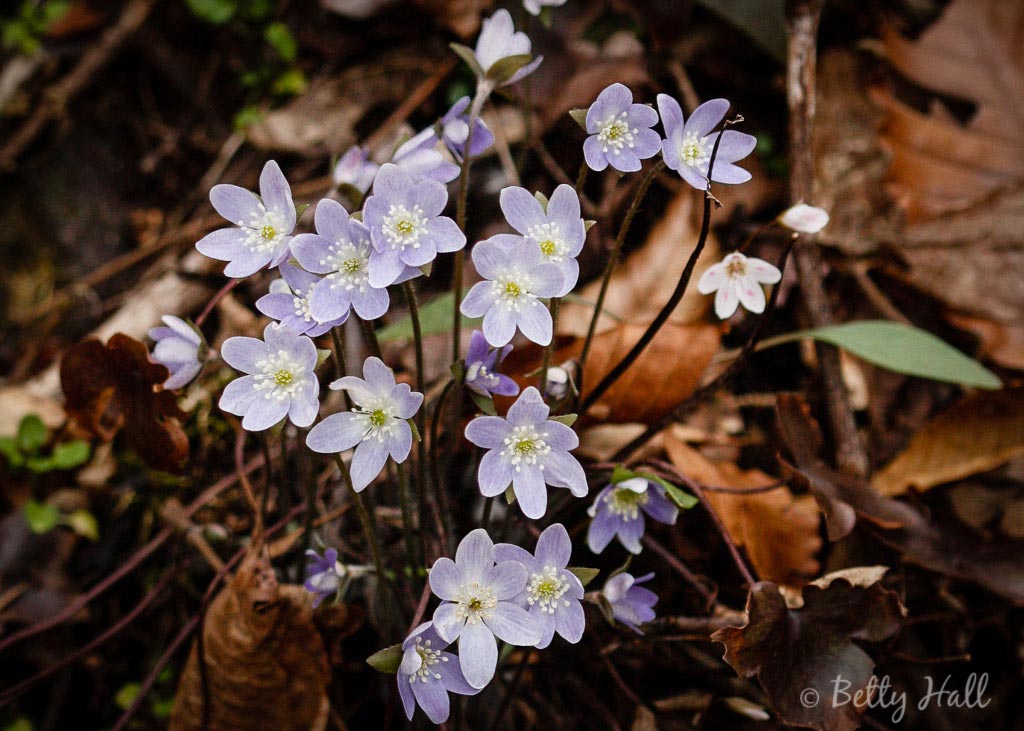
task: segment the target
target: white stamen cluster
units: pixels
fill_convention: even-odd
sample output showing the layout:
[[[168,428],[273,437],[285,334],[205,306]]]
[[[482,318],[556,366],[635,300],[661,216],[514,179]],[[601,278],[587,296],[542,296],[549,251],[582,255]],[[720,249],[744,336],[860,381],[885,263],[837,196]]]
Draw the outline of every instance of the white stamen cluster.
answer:
[[[498,600],[492,588],[488,586],[484,586],[475,580],[459,587],[455,594],[454,599],[456,616],[460,621],[464,620],[469,624],[474,624],[485,619],[490,619],[494,609],[497,605]]]
[[[553,262],[561,262],[567,257],[567,248],[557,224],[549,222],[530,227],[527,232],[527,236],[538,243],[546,261]]]
[[[449,658],[443,655],[441,651],[431,649],[431,640],[424,641],[421,637],[416,637],[414,649],[421,659],[421,665],[414,673],[409,674],[409,682],[414,683],[418,680],[423,683],[428,682],[428,678],[432,678],[436,680],[441,680],[441,675],[437,672],[430,669],[440,662],[448,662]]]
[[[299,290],[293,290],[293,307],[296,314],[302,318],[304,322],[314,322],[315,320],[311,314],[309,307],[309,291],[304,293]]]
[[[728,276],[733,279],[746,277],[748,274],[747,258],[740,254],[735,253],[727,256],[723,262]]]
[[[269,400],[284,401],[293,397],[304,383],[301,365],[286,352],[281,350],[257,362],[257,367],[263,372],[254,374],[255,384],[255,391],[263,393],[265,399]]]
[[[331,244],[328,254],[320,261],[321,265],[328,266],[334,270],[328,277],[332,289],[358,290],[363,293],[368,287],[368,267],[369,257],[352,244],[338,242]]]
[[[403,249],[409,245],[417,249],[420,245],[419,239],[426,233],[427,218],[424,216],[422,207],[415,204],[411,210],[404,205],[398,204],[392,204],[389,208],[388,214],[383,217],[382,229],[393,249]]]
[[[706,138],[699,137],[693,132],[686,134],[678,149],[678,156],[683,163],[691,167],[701,167],[709,161],[710,156],[709,152],[706,148]]]
[[[625,147],[633,148],[636,144],[639,128],[629,128],[627,111],[623,111],[616,116],[611,117],[602,124],[597,136],[602,145],[602,151],[606,153],[612,148],[618,153]]]
[[[241,221],[234,222],[239,226],[247,231],[246,245],[254,251],[263,252],[277,249],[284,235],[285,224],[279,215],[266,209],[264,205],[260,203],[257,210],[253,214],[248,223]]]
[[[485,364],[481,362],[472,364],[468,368],[466,374],[466,381],[473,383],[477,381],[482,381],[489,386],[495,386],[499,380],[497,376],[491,373]]]
[[[538,432],[533,425],[515,426],[512,431],[503,441],[505,446],[500,454],[519,472],[522,464],[531,465],[537,464],[539,458],[544,456],[551,452],[551,448],[544,439],[549,435],[545,432]],[[543,470],[543,463],[539,466]]]
[[[531,297],[529,278],[518,272],[512,272],[502,276],[492,282],[492,286],[497,303],[504,308],[518,312],[522,306],[523,298]]]
[[[570,586],[569,582],[561,577],[559,570],[553,566],[546,566],[539,572],[531,575],[527,586],[527,603],[531,606],[538,603],[542,611],[552,615],[560,605],[569,607],[570,601],[562,598]]]
[[[354,406],[353,412],[365,422],[365,431],[364,440],[373,439],[383,442],[391,436],[399,420],[393,415],[393,405],[385,399],[380,399],[374,403]]]
[[[638,518],[641,506],[646,505],[650,498],[649,493],[645,491],[639,493],[627,488],[616,488],[603,498],[608,506],[608,511],[613,514],[622,516],[626,520],[634,521]]]

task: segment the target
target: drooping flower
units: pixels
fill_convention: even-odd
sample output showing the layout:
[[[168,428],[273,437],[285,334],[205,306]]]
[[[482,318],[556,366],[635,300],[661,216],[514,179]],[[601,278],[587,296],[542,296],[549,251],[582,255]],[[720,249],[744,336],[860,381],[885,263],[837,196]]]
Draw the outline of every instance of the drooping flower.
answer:
[[[704,191],[708,186],[707,175],[711,155],[718,135],[724,135],[718,149],[712,172],[712,181],[735,185],[751,179],[750,173],[734,164],[749,155],[756,145],[756,137],[734,130],[726,130],[721,133],[711,133],[728,112],[730,104],[726,99],[713,99],[698,106],[686,122],[679,104],[672,96],[658,94],[657,103],[666,135],[662,148],[665,163],[696,189]]]
[[[528,242],[539,247],[542,261],[557,265],[564,281],[556,296],[561,297],[570,292],[577,284],[579,268],[576,258],[582,250],[586,237],[586,227],[581,215],[579,197],[573,187],[562,183],[556,188],[546,206],[522,187],[507,187],[500,192],[500,204],[507,221]]]
[[[200,333],[187,322],[175,316],[165,315],[161,319],[165,325],[149,329],[148,336],[156,342],[153,351],[153,360],[167,367],[171,375],[163,384],[163,389],[172,390],[181,388],[193,380],[202,369],[201,352],[205,347]]]
[[[363,195],[369,190],[380,166],[369,159],[369,152],[367,148],[354,145],[338,160],[332,172],[332,179],[336,186],[350,186]]]
[[[567,0],[523,0],[524,7],[531,15],[538,16],[541,12],[543,7],[559,7],[565,4]]]
[[[369,265],[373,250],[368,229],[360,222],[352,219],[341,204],[328,198],[318,202],[315,214],[316,234],[301,234],[295,237],[291,247],[296,259],[307,271],[325,276],[312,286],[308,294],[309,312],[315,318],[324,322],[346,317],[352,308],[362,320],[372,320],[382,316],[389,307],[390,299],[386,288],[371,287],[369,280]],[[396,281],[403,282],[420,275],[420,270],[406,266]]]
[[[426,180],[433,180],[440,183],[449,183],[460,175],[460,167],[445,158],[436,148],[438,140],[434,127],[428,127],[405,142],[394,152],[391,163],[398,166],[415,181]]]
[[[509,560],[521,563],[528,572],[526,588],[517,598],[542,628],[542,637],[535,647],[542,649],[548,646],[556,632],[569,642],[575,644],[581,639],[585,626],[585,617],[581,601],[584,595],[584,589],[579,579],[566,568],[570,559],[572,547],[568,533],[562,524],[553,524],[543,531],[538,539],[535,554],[531,554],[522,548],[512,544],[497,544],[494,548],[495,560],[499,562]]]
[[[474,53],[477,62],[486,80],[490,81],[499,86],[514,84],[534,71],[542,63],[543,57],[539,56],[518,68],[508,76],[495,78],[496,64],[507,58],[517,56],[528,56],[531,52],[531,41],[524,32],[516,32],[511,16],[507,10],[501,8],[489,18],[484,20]]]
[[[713,265],[706,270],[698,282],[698,291],[705,295],[717,291],[715,299],[715,313],[722,320],[732,317],[740,303],[748,310],[754,313],[762,313],[766,305],[766,299],[761,284],[774,284],[781,280],[781,272],[775,266],[761,259],[746,256],[738,252],[731,252],[720,262]]]
[[[584,141],[584,155],[587,165],[593,170],[602,172],[609,164],[615,169],[622,172],[634,172],[641,169],[641,160],[653,157],[661,150],[662,142],[660,135],[651,128],[658,122],[658,114],[652,107],[634,102],[631,90],[621,83],[613,83],[603,90],[588,110],[586,117],[586,130],[590,136]]]
[[[545,381],[545,397],[556,402],[560,401],[568,395],[573,387],[572,378],[568,369],[563,366],[551,366],[547,369]]]
[[[278,423],[287,416],[296,427],[307,427],[315,420],[319,407],[319,383],[314,372],[318,359],[317,349],[312,340],[283,325],[272,323],[264,329],[264,339],[236,336],[226,340],[221,349],[223,359],[234,368],[247,374],[227,384],[219,403],[221,409],[235,415],[243,417],[242,428],[251,431],[261,431]]]
[[[511,485],[523,513],[533,519],[543,517],[547,506],[547,485],[568,488],[575,497],[584,497],[589,490],[583,468],[569,452],[580,444],[578,438],[570,426],[548,419],[550,410],[535,387],[528,387],[509,410],[506,418],[495,416],[479,416],[466,425],[465,435],[471,443],[488,450],[480,462],[478,477],[481,493],[487,497],[499,495]]]
[[[658,601],[657,594],[639,585],[653,578],[654,572],[635,578],[630,574],[622,572],[609,579],[603,588],[601,593],[611,607],[614,618],[639,634],[643,634],[639,626],[654,619],[656,615],[653,607]]]
[[[296,212],[289,185],[278,164],[272,160],[265,164],[260,177],[260,197],[242,187],[226,184],[215,185],[210,192],[211,203],[220,215],[236,226],[219,229],[203,237],[196,245],[198,251],[208,257],[229,262],[224,271],[227,277],[246,277],[264,268],[277,266],[288,258],[291,237],[296,221]]]
[[[362,490],[376,478],[383,469],[389,456],[397,463],[403,462],[408,458],[412,443],[412,432],[407,420],[413,418],[423,401],[423,394],[412,392],[408,384],[397,384],[392,370],[377,357],[368,357],[363,366],[363,378],[348,375],[329,384],[332,390],[347,390],[354,406],[352,411],[338,413],[327,416],[309,432],[305,444],[317,453],[332,454],[355,448],[351,466],[352,487],[358,492]]]
[[[451,643],[443,640],[430,622],[424,622],[414,629],[402,644],[403,656],[397,674],[398,689],[407,718],[411,721],[418,703],[433,724],[441,724],[448,720],[450,712],[450,700],[447,694],[476,695],[480,690],[469,685],[464,677],[457,656],[444,651]]]
[[[510,344],[500,348],[490,348],[483,333],[475,329],[471,334],[465,363],[466,367],[464,384],[468,388],[486,398],[493,395],[513,396],[519,393],[519,387],[511,378],[496,371],[497,367],[513,348]]]
[[[525,588],[528,579],[527,570],[516,561],[495,562],[493,541],[482,527],[467,534],[459,544],[454,561],[446,557],[439,558],[430,570],[429,581],[433,593],[443,600],[434,612],[433,625],[438,635],[448,643],[458,640],[460,667],[468,684],[475,689],[483,688],[493,677],[497,665],[498,653],[496,638],[516,646],[535,646],[540,639],[541,629],[529,613],[513,601]]]
[[[551,341],[553,324],[550,312],[538,298],[557,296],[563,287],[564,277],[557,265],[544,261],[544,256],[539,246],[524,246],[521,237],[509,234],[499,234],[477,244],[472,251],[472,258],[477,271],[485,280],[474,285],[467,294],[461,305],[461,312],[468,317],[483,317],[483,332],[488,342],[495,347],[501,347],[510,342],[518,327],[529,340],[545,346]]]
[[[259,311],[300,333],[313,337],[317,337],[327,332],[333,327],[344,323],[348,316],[347,310],[340,316],[330,320],[321,320],[312,315],[310,303],[311,292],[321,280],[319,276],[282,262],[279,268],[282,278],[271,282],[269,293],[257,300],[256,306]]]
[[[322,556],[312,549],[306,551],[308,562],[306,568],[306,579],[304,583],[305,589],[316,596],[313,603],[314,609],[326,598],[335,595],[341,586],[342,579],[345,573],[345,569],[338,559],[338,551],[333,548],[327,548]]]
[[[466,237],[453,220],[441,215],[449,197],[443,184],[430,180],[415,181],[406,173],[395,165],[385,164],[379,172],[373,186],[373,194],[365,202],[363,212],[365,222],[369,230],[374,250],[371,254],[368,272],[370,286],[380,288],[391,285],[404,275],[408,267],[421,267],[433,261],[439,253],[453,252],[465,247]]]
[[[469,131],[469,115],[466,111],[470,103],[470,97],[464,96],[456,102],[441,119],[439,123],[441,130],[442,140],[455,157],[460,160],[464,153]],[[494,135],[483,120],[477,116],[474,125],[472,141],[471,157],[478,156],[489,148],[494,142]]]
[[[644,513],[655,521],[674,526],[678,515],[678,509],[667,496],[664,487],[640,476],[606,486],[598,495],[588,512],[592,519],[588,530],[587,541],[591,552],[601,553],[615,536],[630,553],[638,554],[643,550],[640,542],[645,530]]]
[[[821,231],[829,222],[829,214],[820,208],[803,203],[798,203],[782,213],[777,219],[780,224],[796,232],[806,234],[815,234]]]

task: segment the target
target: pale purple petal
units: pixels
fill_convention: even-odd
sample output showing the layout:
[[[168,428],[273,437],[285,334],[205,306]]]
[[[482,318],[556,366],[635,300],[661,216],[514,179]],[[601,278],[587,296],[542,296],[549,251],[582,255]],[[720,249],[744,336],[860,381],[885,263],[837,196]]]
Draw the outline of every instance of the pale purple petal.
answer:
[[[584,142],[583,147],[585,161],[590,169],[600,172],[606,169],[609,163],[608,159],[603,149],[603,145],[596,135],[588,137]]]
[[[481,416],[470,421],[465,430],[465,436],[469,441],[477,446],[489,449],[500,448],[511,430],[511,426],[505,419],[495,416]]]
[[[523,393],[509,409],[507,419],[512,426],[533,425],[538,425],[545,421],[550,413],[550,409],[544,401],[538,390],[531,385],[523,391]]]
[[[219,403],[221,410],[241,417],[261,397],[254,387],[255,379],[251,376],[244,376],[228,383],[221,396]]]
[[[707,101],[697,107],[685,124],[685,134],[695,134],[698,138],[706,137],[724,118],[729,109],[730,103],[725,99],[718,98]]]
[[[248,431],[261,431],[277,424],[287,416],[290,405],[288,401],[279,401],[275,399],[266,399],[260,398],[253,402],[245,413],[242,422],[242,427]]]
[[[442,681],[432,678],[424,682],[414,679],[410,683],[407,678],[404,682],[409,682],[416,700],[432,723],[441,724],[448,720],[450,709],[450,699]]]
[[[247,235],[244,231],[237,228],[222,228],[214,231],[206,235],[196,243],[196,249],[202,254],[210,258],[222,261],[229,261],[250,254],[250,249],[246,243]]]
[[[587,540],[588,546],[593,553],[600,554],[617,534],[621,520],[606,509],[599,509],[593,518],[588,529]],[[602,498],[600,495],[595,504],[601,505]]]
[[[577,601],[572,601],[555,614],[556,630],[561,637],[573,644],[579,643],[585,629],[585,614],[581,603]]]
[[[237,370],[250,374],[255,373],[260,370],[258,363],[267,358],[269,350],[267,344],[256,338],[236,336],[227,339],[221,346],[221,355],[225,362]]]
[[[553,421],[545,421],[542,428],[547,435],[545,439],[549,446],[557,450],[567,451],[575,449],[579,446],[579,437],[573,429],[559,422]]]
[[[547,222],[547,217],[540,202],[523,187],[505,187],[500,194],[500,205],[506,219],[511,226],[521,234],[525,235],[530,228]]]
[[[415,712],[416,702],[413,694],[412,687],[409,677],[400,671],[396,676],[396,680],[401,701],[408,720],[412,720]]]
[[[515,646],[533,646],[541,639],[541,629],[527,611],[509,602],[499,602],[491,613],[490,617],[486,617],[483,622],[497,638]],[[460,652],[464,649],[460,643]]]
[[[487,340],[492,346],[499,347],[503,346],[510,342],[515,333],[517,324],[516,313],[508,308],[496,305],[488,309],[484,315],[482,327]],[[490,283],[485,283],[489,289]],[[463,314],[468,314],[464,308]]]
[[[667,138],[671,139],[677,132],[681,132],[684,127],[684,119],[680,105],[673,97],[665,94],[658,94],[656,100],[659,113]]]
[[[353,487],[356,492],[363,491],[383,470],[388,458],[388,449],[383,443],[375,439],[370,439],[362,442],[356,447],[352,460],[351,471]]]
[[[465,618],[460,619],[457,613],[455,603],[444,602],[437,607],[432,618],[432,623],[435,630],[438,634],[445,642],[450,643],[456,640],[459,636],[466,622]]]
[[[515,561],[505,561],[493,567],[486,575],[484,583],[490,586],[498,601],[511,599],[517,595],[525,588],[528,577],[527,570],[519,563]]]
[[[319,403],[318,399],[319,385],[315,378],[309,378],[303,386],[301,392],[292,398],[288,411],[290,421],[297,427],[304,428],[312,424],[319,412]]]
[[[471,288],[464,298],[460,308],[461,313],[468,317],[483,317],[489,310],[495,301],[492,283],[489,281],[484,281],[476,284]],[[486,339],[490,342],[490,338]]]
[[[547,501],[547,491],[543,472],[535,465],[520,465],[521,470],[513,472],[513,490],[525,516],[532,519],[540,519],[546,511]]]
[[[536,299],[528,298],[523,298],[517,320],[518,327],[528,339],[540,345],[545,346],[551,342],[553,322],[548,308]]]
[[[285,233],[289,233],[293,230],[296,220],[296,212],[289,185],[284,175],[276,161],[270,160],[265,165],[261,173],[260,182],[260,189],[264,204],[268,210],[273,212],[282,218],[285,228]]]
[[[428,579],[432,592],[442,600],[453,600],[463,579],[463,575],[454,561],[446,557],[437,559],[430,570]]]
[[[635,555],[641,554],[642,546],[640,542],[645,530],[645,522],[642,511],[635,519],[625,519],[621,521],[618,532],[619,539],[626,550]]]
[[[494,565],[493,554],[493,542],[484,529],[478,528],[467,534],[462,540],[457,548],[455,560],[463,574],[465,580],[481,580]]]
[[[252,219],[260,216],[260,201],[254,193],[235,185],[227,184],[219,184],[212,187],[210,191],[210,201],[214,208],[223,218],[237,225],[248,225]]]
[[[428,222],[427,228],[429,235],[433,240],[437,251],[443,253],[449,253],[464,249],[467,240],[465,235],[452,218],[444,217],[438,217]]]
[[[557,265],[550,263],[543,263],[530,269],[531,283],[531,293],[538,297],[555,297],[563,285],[564,277]],[[527,249],[524,253],[524,259],[526,254],[535,250],[539,253],[539,247],[535,246]]]
[[[306,446],[314,452],[325,454],[336,454],[355,447],[365,436],[365,422],[350,411],[328,415],[322,421],[312,428],[306,438]]]
[[[459,657],[461,669],[466,680],[471,687],[480,689],[487,685],[494,676],[498,657],[497,643],[490,629],[482,622],[466,623],[459,635]]]
[[[553,486],[569,488],[571,493],[577,497],[584,497],[588,492],[588,487],[584,470],[577,460],[567,452],[563,451],[553,450],[543,458],[547,482]]]
[[[395,430],[386,443],[391,457],[396,463],[402,463],[408,458],[412,445],[412,436],[411,429],[407,423],[402,422],[395,425]]]
[[[486,497],[492,497],[502,494],[511,484],[513,476],[513,467],[500,453],[498,449],[493,449],[485,454],[481,460],[478,472],[478,481],[481,494]]]
[[[746,157],[756,148],[757,140],[755,136],[734,130],[726,130],[722,135],[722,140],[718,148],[718,152],[715,159],[714,179],[718,181],[719,163],[733,163]],[[708,151],[710,151],[719,135],[717,133],[707,138]]]
[[[560,569],[566,567],[571,557],[572,545],[567,531],[561,523],[555,523],[544,530],[538,539],[535,553],[537,561],[544,566],[554,566]]]

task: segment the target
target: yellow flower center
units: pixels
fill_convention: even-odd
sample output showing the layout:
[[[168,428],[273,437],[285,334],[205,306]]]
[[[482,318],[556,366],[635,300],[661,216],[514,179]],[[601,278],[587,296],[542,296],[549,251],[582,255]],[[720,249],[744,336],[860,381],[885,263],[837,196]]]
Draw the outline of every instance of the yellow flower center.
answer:
[[[505,294],[510,297],[519,297],[521,294],[521,289],[517,283],[512,281],[508,281],[505,286]]]
[[[362,267],[362,260],[358,258],[351,258],[344,261],[340,270],[346,273],[353,274],[359,272]]]
[[[369,420],[371,425],[375,427],[381,427],[387,422],[387,414],[381,409],[376,409],[370,413]]]
[[[407,220],[402,220],[397,223],[395,227],[398,232],[402,234],[408,234],[412,233],[414,229],[414,225],[411,221]]]
[[[274,238],[277,236],[277,232],[274,226],[270,225],[264,225],[261,229],[261,234],[262,238],[269,240]]]
[[[282,369],[277,371],[274,375],[274,382],[280,386],[287,386],[292,384],[294,380],[294,374],[289,370]]]
[[[548,239],[543,241],[539,243],[541,251],[544,255],[550,257],[556,252],[557,246],[556,242],[552,240]]]

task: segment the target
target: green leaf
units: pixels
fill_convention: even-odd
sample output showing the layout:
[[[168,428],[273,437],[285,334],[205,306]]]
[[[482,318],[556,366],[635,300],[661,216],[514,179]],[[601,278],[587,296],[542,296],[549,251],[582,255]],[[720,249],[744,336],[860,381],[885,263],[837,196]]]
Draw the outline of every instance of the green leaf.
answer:
[[[15,468],[22,466],[25,460],[23,455],[18,447],[16,438],[12,437],[0,437],[0,452],[7,461],[10,467]]]
[[[396,644],[378,651],[366,659],[366,663],[380,672],[387,674],[396,674],[401,663],[403,655],[401,644]]]
[[[28,414],[22,418],[19,424],[17,436],[17,442],[20,449],[24,452],[34,452],[46,442],[47,436],[47,428],[39,417],[34,414]]]
[[[587,119],[588,110],[584,108],[577,109],[570,109],[569,114],[574,121],[586,132],[587,130],[586,117]]]
[[[264,118],[265,113],[261,108],[254,106],[248,106],[236,113],[232,122],[234,130],[244,130],[249,127],[260,122]]]
[[[166,719],[170,717],[174,706],[174,697],[166,697],[168,698],[156,699],[153,700],[151,706],[154,716],[160,719]]]
[[[580,581],[584,588],[599,575],[600,570],[595,568],[577,567],[567,567],[567,570],[576,576]]]
[[[236,0],[186,0],[186,4],[191,12],[201,19],[215,25],[221,25],[231,19],[236,11]]]
[[[903,374],[988,389],[1000,389],[1003,385],[998,377],[979,363],[930,333],[919,328],[895,322],[880,321],[862,321],[796,332],[765,341],[764,347],[809,338],[823,341],[844,349],[870,363]]]
[[[79,509],[62,518],[60,522],[73,530],[76,534],[93,541],[99,540],[99,528],[97,519],[88,511],[83,509]]]
[[[49,532],[57,525],[60,518],[59,510],[54,506],[29,500],[23,507],[23,513],[26,521],[32,531],[37,534],[44,534]]]
[[[422,437],[416,424],[414,420],[410,418],[406,420],[410,428],[413,440],[413,441],[418,443],[422,441]]]
[[[119,689],[115,695],[115,702],[120,709],[125,710],[132,705],[141,690],[141,684],[133,682],[125,684]]]
[[[484,73],[477,59],[473,50],[464,45],[456,43],[451,43],[450,48],[463,60],[469,65],[474,74],[479,78],[484,78]]]
[[[296,67],[287,70],[275,79],[271,87],[272,93],[282,96],[295,96],[301,94],[308,87],[308,81],[302,70]]]
[[[491,416],[495,416],[497,412],[492,398],[478,393],[470,389],[467,389],[471,398],[476,406],[485,414]]]
[[[48,456],[42,456],[34,455],[27,458],[25,465],[31,472],[38,474],[42,474],[50,472],[55,469],[54,463],[52,457]]]
[[[698,498],[683,491],[674,485],[660,478],[651,478],[663,487],[668,495],[679,508],[684,509],[691,509],[699,503]]]
[[[426,304],[420,307],[419,313],[422,332],[424,336],[442,333],[450,330],[452,326],[454,297],[452,293],[447,293],[434,298]],[[411,317],[407,315],[377,331],[379,341],[384,342],[413,338],[413,333]],[[463,327],[473,327],[479,324],[481,320],[462,317]]]
[[[278,54],[282,59],[288,62],[292,62],[296,59],[298,52],[298,45],[289,27],[283,22],[278,21],[268,24],[264,29],[264,39]]]
[[[578,419],[578,414],[566,414],[564,415],[548,417],[551,421],[555,421],[564,424],[565,426],[572,427]]]
[[[546,195],[539,191],[537,191],[533,194],[536,200],[541,203],[542,207],[546,213],[549,201]]]
[[[33,731],[34,727],[32,722],[28,717],[20,716],[11,723],[4,727],[3,731]]]
[[[67,470],[78,466],[84,463],[89,459],[91,452],[91,448],[89,443],[83,440],[73,440],[56,445],[53,450],[51,461],[54,469],[61,470]]]
[[[506,82],[517,72],[531,61],[532,57],[530,54],[518,54],[504,57],[495,62],[486,72],[485,77],[496,84],[500,85]]]

